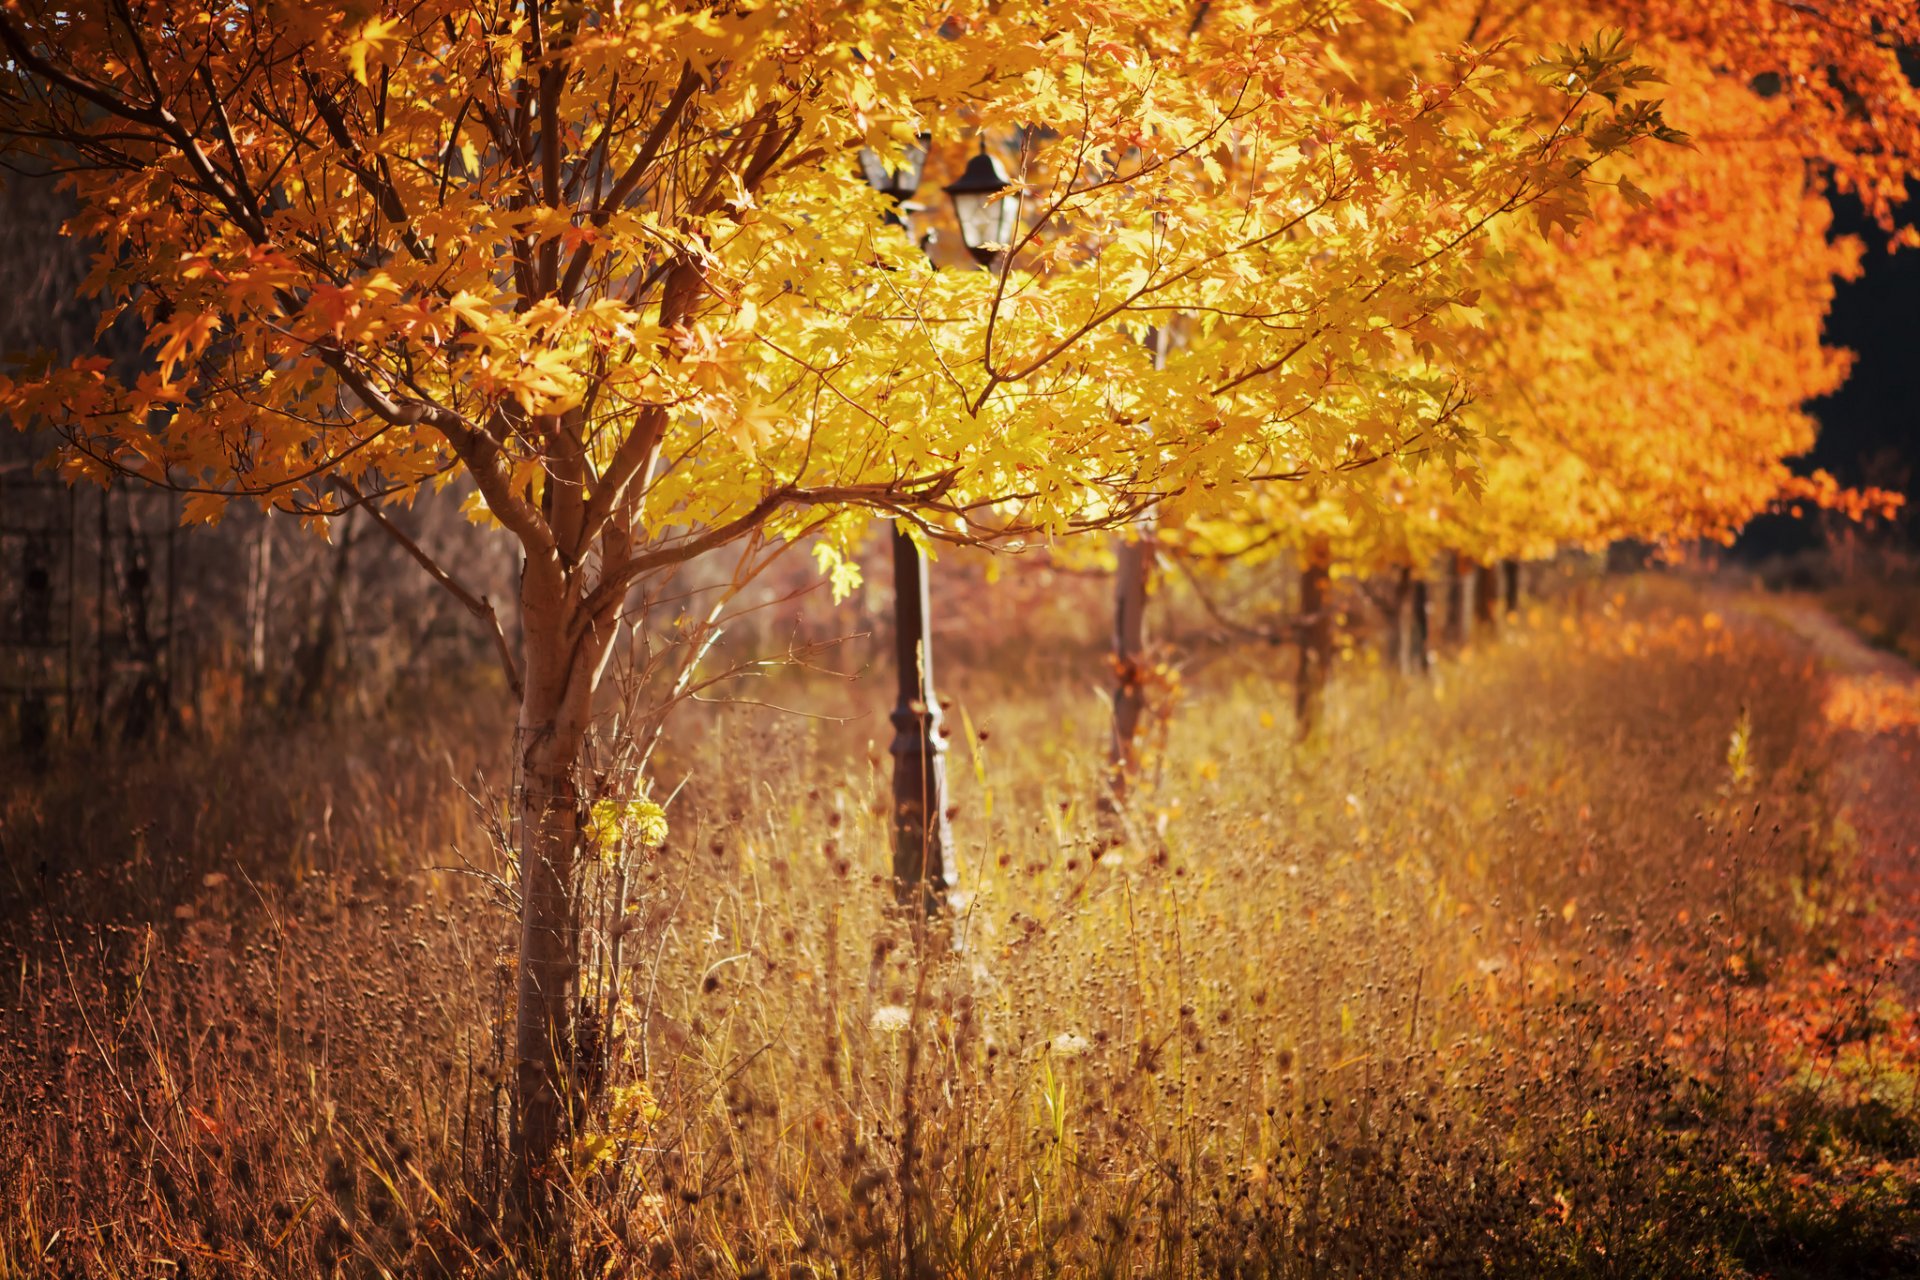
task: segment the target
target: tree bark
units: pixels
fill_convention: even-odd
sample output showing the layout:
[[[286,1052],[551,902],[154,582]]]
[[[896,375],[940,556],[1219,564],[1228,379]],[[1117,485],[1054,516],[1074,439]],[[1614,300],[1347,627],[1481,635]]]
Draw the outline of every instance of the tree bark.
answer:
[[[1331,549],[1326,539],[1315,539],[1309,546],[1303,559],[1299,591],[1298,658],[1295,695],[1296,729],[1298,736],[1304,740],[1317,724],[1332,657],[1332,623],[1330,599]]]
[[[558,1195],[565,1177],[557,1165],[568,1130],[573,1062],[571,1017],[577,972],[573,876],[578,850],[581,804],[578,768],[591,717],[593,683],[604,639],[577,635],[577,610],[556,557],[528,558],[522,577],[525,673],[516,737],[518,848],[520,863],[521,931],[515,1022],[514,1122],[512,1126],[512,1204],[523,1238],[544,1252],[556,1275],[564,1271],[567,1246]]]
[[[273,541],[271,524],[263,514],[249,556],[249,579],[246,603],[247,667],[249,677],[257,682],[264,674],[266,665],[267,631],[271,582]]]
[[[1112,733],[1110,748],[1110,784],[1114,800],[1123,799],[1138,768],[1138,733],[1145,706],[1146,611],[1149,583],[1156,552],[1153,525],[1142,521],[1132,537],[1122,537],[1118,546],[1115,578],[1113,650]]]
[[[1473,570],[1474,583],[1473,592],[1475,621],[1484,629],[1491,630],[1496,628],[1501,610],[1501,587],[1497,567],[1491,564],[1475,566]]]
[[[1429,674],[1431,663],[1430,610],[1430,592],[1428,584],[1424,578],[1415,578],[1412,584],[1410,604],[1411,657],[1415,670],[1422,675]]]
[[[1447,643],[1457,646],[1466,644],[1471,636],[1473,609],[1474,583],[1470,565],[1465,556],[1456,554],[1451,557],[1448,572],[1444,633]]]
[[[330,686],[336,682],[346,626],[347,588],[353,539],[353,516],[351,512],[343,519],[341,537],[327,591],[312,633],[298,645],[289,682],[291,689],[287,702],[298,716],[307,717],[315,714]]]
[[[1397,639],[1397,666],[1405,674],[1426,674],[1429,669],[1428,589],[1424,579],[1415,575],[1411,567],[1403,567],[1397,597],[1398,609],[1396,621]]]
[[[1117,549],[1113,645],[1114,685],[1112,697],[1112,733],[1109,756],[1109,804],[1118,807],[1137,773],[1139,761],[1138,734],[1145,707],[1147,669],[1145,613],[1151,577],[1157,553],[1153,511],[1149,511],[1136,521],[1131,537],[1122,537]],[[1156,373],[1166,368],[1172,342],[1172,330],[1164,323],[1151,329],[1146,338]]]

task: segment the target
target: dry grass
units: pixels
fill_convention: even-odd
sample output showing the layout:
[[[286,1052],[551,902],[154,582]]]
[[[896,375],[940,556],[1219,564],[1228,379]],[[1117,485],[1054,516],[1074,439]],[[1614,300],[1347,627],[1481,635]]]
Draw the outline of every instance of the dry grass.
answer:
[[[1831,587],[1820,593],[1826,608],[1872,644],[1900,655],[1908,661],[1920,663],[1920,584],[1910,581],[1880,579],[1872,582],[1853,582]]]
[[[668,785],[687,775],[664,851],[628,855],[630,912],[588,921],[622,943],[611,1059],[576,1141],[577,1273],[810,1276],[1905,1276],[1920,1268],[1920,1042],[1848,830],[1831,809],[1822,678],[1802,649],[1773,632],[1658,594],[1569,616],[1547,613],[1412,687],[1354,667],[1315,740],[1294,746],[1281,654],[1232,652],[1189,675],[1156,785],[1118,827],[1097,813],[1101,705],[1056,657],[947,667],[955,740],[950,759],[965,901],[951,928],[928,936],[887,908],[884,737],[877,715],[842,725],[731,707],[688,721],[659,772]],[[495,1244],[502,1098],[499,1035],[511,905],[450,852],[482,860],[488,825],[455,787],[474,761],[410,730],[348,769],[346,728],[129,770],[103,794],[74,778],[10,796],[3,834],[15,874],[0,1074],[17,1083],[0,1125],[0,1275],[507,1275]],[[824,710],[878,692],[792,678],[771,692]]]

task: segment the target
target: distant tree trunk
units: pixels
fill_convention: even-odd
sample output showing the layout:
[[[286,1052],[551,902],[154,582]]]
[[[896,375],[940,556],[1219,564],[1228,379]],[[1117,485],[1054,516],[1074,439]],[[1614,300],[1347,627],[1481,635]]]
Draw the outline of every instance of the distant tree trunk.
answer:
[[[98,514],[94,623],[95,627],[94,684],[93,692],[94,714],[93,734],[96,742],[104,741],[108,716],[108,660],[109,652],[108,611],[109,607],[108,568],[111,552],[110,490],[100,489]]]
[[[1490,631],[1497,627],[1500,614],[1501,588],[1499,571],[1493,564],[1476,565],[1473,570],[1474,617],[1481,628]]]
[[[266,662],[267,627],[271,582],[273,543],[271,522],[263,516],[249,555],[249,575],[246,606],[247,646],[247,672],[256,681],[264,674]]]
[[[1110,803],[1123,799],[1138,769],[1138,733],[1145,706],[1147,676],[1145,611],[1157,549],[1152,511],[1136,521],[1130,536],[1122,536],[1117,551],[1113,645],[1114,685],[1112,697],[1112,734],[1109,757]],[[1146,339],[1155,372],[1165,370],[1173,336],[1166,324],[1150,329]]]
[[[23,550],[24,568],[20,605],[19,637],[25,645],[46,646],[52,642],[53,581],[48,562],[48,548],[41,541],[29,539]],[[41,687],[37,661],[36,672],[19,696],[19,737],[21,749],[36,772],[45,767],[51,736],[51,723],[45,690]]]
[[[1465,555],[1454,554],[1449,561],[1446,602],[1443,634],[1450,645],[1463,646],[1470,639],[1473,611],[1474,577]]]
[[[1510,615],[1517,615],[1520,608],[1522,584],[1521,580],[1522,566],[1518,560],[1506,559],[1501,564],[1504,592],[1504,611]]]
[[[1145,664],[1146,638],[1145,613],[1156,546],[1152,524],[1142,521],[1133,536],[1121,538],[1117,551],[1113,645],[1112,739],[1110,746],[1110,782],[1115,800],[1124,797],[1138,766],[1138,733],[1145,706],[1146,669]]]
[[[130,513],[125,568],[120,581],[124,650],[136,672],[121,705],[121,730],[124,742],[144,743],[158,727],[163,707],[159,657],[151,626],[151,565],[146,536],[133,528]]]
[[[286,702],[301,715],[311,715],[321,703],[338,665],[345,619],[345,594],[348,581],[352,540],[352,518],[350,514],[344,525],[331,579],[312,634],[302,642],[295,656],[292,695]]]
[[[1428,590],[1426,581],[1409,567],[1402,567],[1397,598],[1396,633],[1397,639],[1396,663],[1403,673],[1425,675],[1429,670]]]
[[[896,733],[889,749],[894,758],[894,877],[897,902],[915,907],[923,917],[934,917],[948,905],[954,884],[953,841],[946,801],[945,740],[940,703],[934,683],[929,567],[925,551],[898,525],[892,533],[898,699],[890,718]]]
[[[1416,578],[1412,584],[1410,618],[1412,633],[1412,656],[1416,671],[1423,675],[1429,673],[1431,665],[1430,586],[1424,578]]]
[[[1332,624],[1330,594],[1331,551],[1327,540],[1320,538],[1311,542],[1303,558],[1299,591],[1298,634],[1299,638],[1295,696],[1296,728],[1299,737],[1305,738],[1317,724],[1332,657]]]

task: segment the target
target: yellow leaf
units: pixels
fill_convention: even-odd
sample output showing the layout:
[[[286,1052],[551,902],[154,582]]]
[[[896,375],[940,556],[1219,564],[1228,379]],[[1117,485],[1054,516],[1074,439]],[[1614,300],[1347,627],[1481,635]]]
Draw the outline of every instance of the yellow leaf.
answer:
[[[350,69],[356,81],[363,85],[368,83],[367,65],[369,54],[378,55],[382,45],[394,42],[394,32],[398,23],[384,19],[372,19],[365,23],[356,35],[345,47]]]

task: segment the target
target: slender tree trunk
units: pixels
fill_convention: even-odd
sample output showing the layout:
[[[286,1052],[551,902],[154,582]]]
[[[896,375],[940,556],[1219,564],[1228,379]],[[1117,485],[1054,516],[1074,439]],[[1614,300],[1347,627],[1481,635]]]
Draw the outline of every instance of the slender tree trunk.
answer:
[[[1521,577],[1522,567],[1521,563],[1513,558],[1502,561],[1504,609],[1507,614],[1516,615],[1519,611],[1522,587]]]
[[[166,535],[166,571],[167,577],[163,619],[164,635],[162,658],[162,700],[170,730],[177,732],[181,722],[176,694],[175,681],[179,660],[176,650],[176,607],[180,575],[179,524],[177,519],[169,522]]]
[[[351,511],[342,522],[341,537],[326,595],[313,631],[297,648],[288,703],[301,716],[312,716],[335,681],[344,641],[350,561],[353,542],[353,515]]]
[[[1429,585],[1424,578],[1414,577],[1411,586],[1409,608],[1410,642],[1410,655],[1414,670],[1423,675],[1429,674],[1431,645]]]
[[[1152,523],[1142,522],[1133,536],[1121,538],[1117,551],[1113,645],[1112,737],[1110,745],[1110,781],[1114,800],[1123,799],[1139,765],[1138,733],[1145,706],[1146,611],[1150,576],[1157,549]]]
[[[104,740],[108,711],[108,664],[109,644],[108,621],[109,598],[108,587],[108,567],[111,556],[111,541],[110,490],[103,488],[99,492],[94,620],[95,627],[94,680],[93,698],[95,719],[92,732],[97,743]]]
[[[1112,696],[1112,734],[1109,757],[1109,804],[1118,805],[1136,775],[1139,763],[1138,731],[1145,707],[1146,681],[1146,611],[1151,576],[1157,552],[1153,511],[1137,519],[1131,537],[1122,537],[1117,550],[1113,644],[1114,686]],[[1154,327],[1146,336],[1155,372],[1166,369],[1173,333],[1165,324]]]
[[[1299,641],[1295,696],[1296,728],[1299,737],[1305,738],[1317,724],[1332,657],[1332,623],[1330,599],[1330,547],[1326,539],[1315,539],[1310,544],[1303,559],[1299,592]]]
[[[1444,634],[1447,642],[1453,645],[1463,645],[1470,639],[1473,611],[1473,574],[1465,556],[1456,554],[1451,557],[1448,573]]]
[[[249,579],[246,605],[247,625],[247,668],[249,676],[256,681],[265,674],[268,610],[270,592],[273,543],[271,523],[263,515],[249,557]]]
[[[1501,609],[1501,586],[1496,566],[1489,564],[1474,566],[1473,573],[1474,583],[1473,587],[1474,613],[1476,621],[1482,629],[1492,631],[1497,625]]]
[[[511,1201],[523,1237],[547,1256],[540,1261],[554,1274],[564,1274],[567,1245],[563,1207],[557,1202],[564,1175],[557,1167],[569,1129],[573,1046],[571,1016],[577,973],[573,875],[578,849],[581,797],[578,769],[590,718],[598,651],[576,635],[566,578],[556,562],[529,559],[522,575],[524,688],[516,734],[518,849],[520,860],[521,932],[515,1017],[514,1120],[511,1128],[513,1177]]]
[[[898,525],[893,532],[893,563],[895,594],[895,634],[898,699],[890,718],[896,731],[890,750],[894,757],[894,870],[896,898],[903,905],[916,904],[921,914],[932,918],[947,906],[955,884],[950,823],[947,814],[944,756],[946,743],[939,700],[934,684],[931,636],[931,595],[926,554]]]
[[[1397,595],[1396,633],[1397,641],[1396,659],[1399,670],[1405,674],[1426,674],[1429,668],[1428,599],[1427,583],[1415,574],[1411,567],[1402,567]]]

